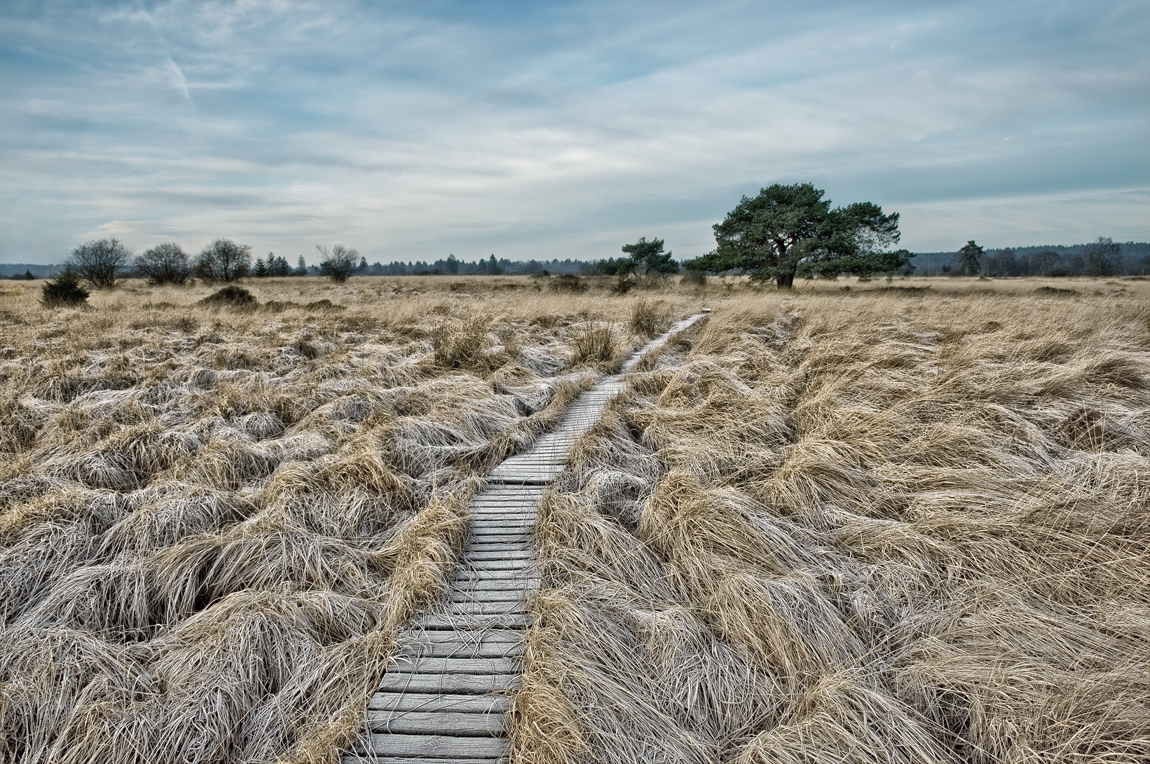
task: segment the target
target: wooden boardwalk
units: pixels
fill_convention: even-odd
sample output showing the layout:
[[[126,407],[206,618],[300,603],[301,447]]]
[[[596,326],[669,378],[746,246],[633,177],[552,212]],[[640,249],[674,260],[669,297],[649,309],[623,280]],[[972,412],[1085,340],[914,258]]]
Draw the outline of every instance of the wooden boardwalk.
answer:
[[[472,500],[470,533],[445,604],[416,620],[401,636],[398,654],[368,706],[369,739],[343,758],[344,764],[375,762],[383,764],[493,764],[506,761],[508,743],[504,730],[504,715],[518,674],[523,635],[528,625],[527,600],[537,583],[531,560],[531,532],[543,491],[564,469],[572,443],[596,423],[609,401],[623,389],[622,374],[609,377],[576,399],[555,430],[541,437],[530,451],[505,460],[487,475],[487,488]],[[699,314],[674,324],[669,331],[632,356],[623,367],[624,374],[644,355],[657,349],[672,335],[689,327],[704,314]]]

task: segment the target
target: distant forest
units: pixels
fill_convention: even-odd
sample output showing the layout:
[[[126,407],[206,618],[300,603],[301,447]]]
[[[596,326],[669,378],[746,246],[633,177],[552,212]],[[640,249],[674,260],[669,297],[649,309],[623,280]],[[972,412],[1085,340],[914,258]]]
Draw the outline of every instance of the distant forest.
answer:
[[[1070,245],[1044,245],[985,250],[981,266],[982,274],[991,277],[1031,276],[1063,277],[1089,275],[1150,275],[1150,243],[1145,242],[1114,243],[1116,250],[1100,273],[1097,262],[1088,256],[1095,243]],[[471,262],[458,259],[451,255],[433,262],[417,261],[394,261],[386,264],[362,260],[356,275],[397,276],[420,275],[507,275],[564,274],[595,275],[614,274],[620,261],[613,258],[590,261],[564,259],[516,261],[493,256]],[[950,252],[915,253],[912,257],[913,274],[923,276],[957,275],[961,273],[958,250]],[[12,279],[53,277],[62,269],[62,265],[16,263],[0,264],[0,278]],[[291,270],[291,275],[322,275],[315,265]]]
[[[1090,259],[1090,250],[1096,243],[1065,246],[1047,245],[985,250],[982,265],[983,274],[990,277],[1028,276],[1139,275],[1150,275],[1150,243],[1142,242],[1114,243],[1117,249],[1112,260],[1100,267],[1096,260]],[[960,274],[959,252],[916,253],[911,261],[915,275],[931,276]]]

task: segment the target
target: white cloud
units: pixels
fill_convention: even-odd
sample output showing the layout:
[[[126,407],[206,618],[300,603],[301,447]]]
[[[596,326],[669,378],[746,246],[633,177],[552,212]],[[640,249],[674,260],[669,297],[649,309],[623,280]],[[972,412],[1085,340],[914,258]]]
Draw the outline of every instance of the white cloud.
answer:
[[[426,259],[454,253],[600,258],[637,235],[662,236],[679,256],[697,254],[712,247],[710,226],[744,194],[772,182],[815,181],[839,204],[867,198],[902,212],[905,245],[928,250],[953,236],[1061,239],[1093,227],[1137,231],[1147,216],[1144,198],[1125,190],[1150,185],[1146,133],[1149,76],[1136,29],[1148,15],[1125,8],[1092,15],[1105,37],[1055,21],[1047,31],[1044,3],[1018,3],[989,16],[976,6],[865,8],[848,3],[818,11],[734,3],[724,8],[533,4],[514,17],[484,19],[485,6],[465,4],[437,16],[414,5],[303,4],[280,2],[200,3],[180,0],[141,11],[113,9],[94,22],[83,9],[31,19],[8,19],[4,48],[34,51],[24,69],[7,72],[0,94],[0,259],[52,261],[83,239],[115,228],[137,248],[179,237],[191,248],[222,234],[294,257],[319,241],[342,240],[374,259]],[[1066,197],[1091,210],[1090,225],[1068,225]]]

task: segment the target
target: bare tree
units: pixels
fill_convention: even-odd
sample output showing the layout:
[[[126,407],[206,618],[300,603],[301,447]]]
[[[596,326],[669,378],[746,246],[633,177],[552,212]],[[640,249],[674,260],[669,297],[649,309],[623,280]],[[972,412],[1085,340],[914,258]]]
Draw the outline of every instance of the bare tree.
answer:
[[[197,256],[195,269],[196,275],[208,282],[231,282],[248,275],[251,267],[251,247],[247,245],[240,245],[228,239],[217,239]]]
[[[325,258],[320,265],[320,269],[323,274],[335,282],[344,282],[356,271],[359,265],[360,256],[356,248],[349,249],[339,244],[335,244],[330,251],[316,244],[317,249]]]
[[[153,284],[182,284],[187,281],[191,274],[191,265],[187,255],[177,243],[163,243],[149,249],[137,258],[135,262],[135,268],[138,274],[146,278]]]
[[[98,288],[113,288],[117,277],[128,267],[132,257],[131,251],[117,239],[92,240],[75,248],[66,262],[65,267]]]
[[[1120,261],[1120,245],[1113,242],[1111,238],[1105,237],[1099,237],[1097,241],[1088,246],[1085,255],[1085,265],[1086,275],[1095,276],[1110,276],[1116,272]]]

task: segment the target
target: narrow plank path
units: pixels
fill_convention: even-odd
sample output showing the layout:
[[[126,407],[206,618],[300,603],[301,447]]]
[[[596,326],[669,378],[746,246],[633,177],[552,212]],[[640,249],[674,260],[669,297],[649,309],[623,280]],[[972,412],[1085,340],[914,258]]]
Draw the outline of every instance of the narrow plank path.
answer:
[[[415,621],[401,636],[398,654],[369,704],[367,719],[370,738],[342,759],[345,764],[376,762],[383,764],[489,764],[506,761],[508,743],[504,731],[504,714],[508,708],[508,695],[518,676],[523,634],[529,623],[526,603],[538,580],[531,563],[531,531],[544,489],[564,470],[572,443],[596,423],[607,405],[624,387],[623,377],[643,356],[660,348],[671,336],[688,328],[706,314],[698,314],[678,322],[627,360],[620,374],[608,377],[574,401],[555,430],[542,436],[530,451],[509,458],[489,472],[486,489],[471,500],[471,530],[444,604]]]

